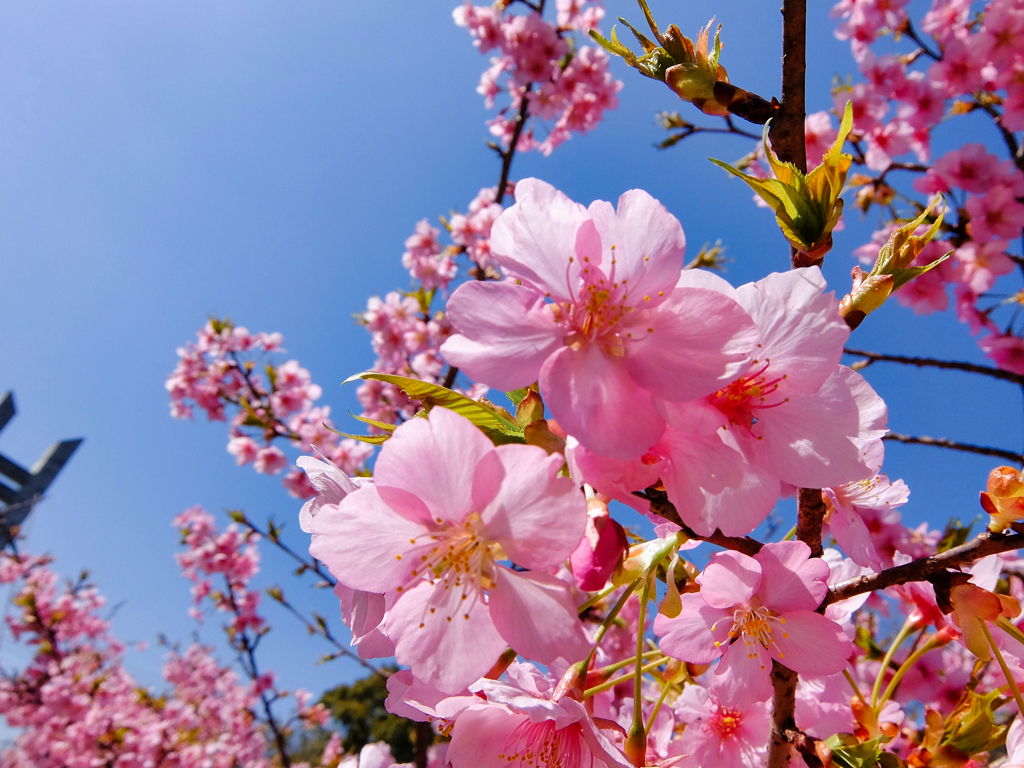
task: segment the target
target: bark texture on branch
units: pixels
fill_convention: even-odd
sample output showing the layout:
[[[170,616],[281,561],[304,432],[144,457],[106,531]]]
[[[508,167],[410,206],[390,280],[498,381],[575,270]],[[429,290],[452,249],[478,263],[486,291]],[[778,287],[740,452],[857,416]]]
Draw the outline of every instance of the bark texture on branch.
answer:
[[[989,555],[1024,548],[1024,537],[1021,533],[1005,534],[986,531],[971,541],[930,557],[917,559],[902,565],[886,569],[879,573],[847,581],[832,588],[824,601],[824,606],[858,595],[910,582],[927,580],[931,577],[948,570],[958,570],[962,566]]]

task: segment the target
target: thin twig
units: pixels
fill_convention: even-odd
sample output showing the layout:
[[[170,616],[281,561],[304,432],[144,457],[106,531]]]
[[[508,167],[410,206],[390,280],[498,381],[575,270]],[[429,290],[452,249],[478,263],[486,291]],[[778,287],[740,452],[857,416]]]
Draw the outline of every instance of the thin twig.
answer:
[[[867,359],[868,364],[880,361],[897,363],[919,367],[927,367],[961,371],[979,374],[1011,382],[1020,385],[1024,385],[1024,376],[1019,374],[989,366],[973,364],[965,362],[895,355],[845,348],[843,353]]]
[[[890,432],[881,439],[909,444],[926,445],[964,452],[1001,458],[1019,464],[1024,464],[1021,454],[1007,450],[957,442],[944,438],[934,438],[926,436],[911,436]]]
[[[918,35],[914,29],[912,23],[908,17],[903,27],[900,31],[919,45],[924,54],[936,61],[942,61],[942,56],[941,52],[937,53],[933,52],[923,40]]]
[[[823,602],[824,606],[855,596],[910,582],[923,581],[934,575],[950,569],[959,570],[961,566],[992,554],[1010,551],[1024,547],[1024,537],[1021,533],[1007,534],[986,531],[971,541],[931,557],[917,559],[905,564],[886,569],[876,574],[864,576],[844,582],[832,588]]]

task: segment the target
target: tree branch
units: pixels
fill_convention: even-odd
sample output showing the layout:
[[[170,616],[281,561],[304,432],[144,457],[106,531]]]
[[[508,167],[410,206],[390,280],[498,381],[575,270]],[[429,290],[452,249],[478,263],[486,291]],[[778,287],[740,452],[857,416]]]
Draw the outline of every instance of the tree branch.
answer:
[[[930,557],[917,559],[905,564],[886,569],[877,574],[864,576],[839,584],[831,589],[823,602],[824,606],[861,594],[880,590],[909,582],[926,580],[931,576],[950,569],[959,570],[961,566],[988,555],[1024,548],[1024,536],[1020,533],[1009,534],[986,531],[967,543]]]
[[[1011,382],[1020,385],[1024,385],[1024,376],[1018,374],[993,367],[957,361],[951,361],[928,358],[911,357],[895,355],[845,348],[843,353],[867,359],[867,363],[860,364],[857,370],[878,361],[891,362],[920,367],[929,367],[975,373]]]
[[[806,12],[806,0],[783,0],[782,81],[782,95],[779,115],[769,130],[773,148],[780,160],[794,164],[803,173],[807,172],[805,137]],[[767,758],[767,768],[788,768],[794,751],[785,733],[795,727],[794,715],[797,674],[783,665],[773,662],[772,681],[774,691],[772,711],[772,735]],[[821,555],[821,530],[824,510],[820,489],[799,489],[797,536],[810,546],[815,555]],[[806,264],[796,249],[790,249],[791,266],[795,268],[822,264],[822,258]]]
[[[658,515],[680,527],[686,536],[694,540],[704,541],[751,556],[756,554],[762,549],[762,543],[748,536],[742,537],[733,537],[724,535],[718,529],[710,536],[699,536],[683,522],[675,507],[669,499],[665,491],[652,486],[642,492],[638,491],[632,494],[651,501],[651,512]]]
[[[881,439],[909,444],[927,445],[976,454],[991,456],[1004,459],[1015,463],[1024,465],[1021,454],[1003,449],[994,448],[956,442],[945,438],[934,438],[926,436],[911,436],[890,432]]]

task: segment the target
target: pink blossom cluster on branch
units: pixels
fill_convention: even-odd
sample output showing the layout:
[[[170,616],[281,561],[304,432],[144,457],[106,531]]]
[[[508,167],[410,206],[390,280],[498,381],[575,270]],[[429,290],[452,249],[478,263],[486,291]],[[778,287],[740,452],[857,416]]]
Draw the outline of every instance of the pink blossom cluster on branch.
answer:
[[[842,17],[836,35],[849,41],[864,81],[835,91],[837,110],[851,99],[854,106],[854,145],[859,161],[871,172],[850,180],[861,187],[856,200],[864,212],[877,205],[887,222],[856,254],[869,264],[897,225],[914,218],[924,207],[896,187],[892,176],[914,173],[913,190],[924,195],[944,194],[950,202],[939,236],[920,253],[914,265],[925,265],[951,252],[950,259],[898,291],[897,300],[922,315],[950,308],[949,287],[953,288],[957,315],[975,333],[984,332],[978,344],[999,368],[1024,374],[1024,339],[1015,314],[1007,320],[996,319],[998,310],[1019,305],[1019,288],[1009,278],[1022,258],[1010,246],[1024,228],[1024,176],[1018,149],[1024,122],[1024,7],[1014,0],[993,0],[977,15],[968,0],[935,0],[916,28],[906,13],[905,2],[843,0],[832,12]],[[993,123],[993,137],[1002,136],[1001,151],[972,140],[934,159],[931,155],[932,134],[943,123],[961,125],[967,114]],[[905,54],[877,53],[873,46],[882,34],[895,30],[896,38],[917,46]],[[901,159],[913,151],[916,162]],[[905,201],[916,207],[905,214]]]
[[[283,351],[281,334],[253,333],[228,321],[212,319],[197,334],[197,340],[178,349],[179,362],[165,384],[171,399],[171,414],[176,418],[193,418],[195,406],[202,409],[210,421],[226,421],[231,408],[231,425],[227,449],[239,466],[251,464],[258,473],[278,474],[289,465],[289,459],[274,441],[287,440],[304,452],[318,451],[354,475],[361,470],[373,449],[354,440],[341,438],[331,425],[329,406],[315,406],[322,393],[321,387],[312,382],[309,372],[293,360],[278,364],[263,356]],[[294,497],[307,498],[314,494],[302,473],[292,469],[282,479],[286,488]]]
[[[986,666],[971,688],[978,696],[1024,678],[1016,599],[992,596],[998,578],[1008,579],[1014,596],[1024,590],[1015,557],[992,555],[943,595],[929,582],[902,585],[872,596],[872,605],[906,617],[884,664],[873,651],[878,624],[862,623],[859,642],[852,617],[870,623],[865,594],[825,605],[831,586],[937,552],[938,531],[905,528],[896,509],[909,499],[906,486],[881,474],[886,407],[861,376],[838,364],[849,330],[817,268],[798,269],[735,288],[710,273],[683,270],[685,239],[677,220],[643,191],[626,192],[615,207],[600,200],[585,208],[539,180],[519,181],[515,203],[493,224],[490,253],[505,280],[464,282],[448,300],[453,331],[440,352],[472,378],[497,389],[518,390],[520,434],[494,442],[467,417],[440,407],[400,425],[383,444],[372,479],[351,479],[327,462],[302,461],[320,495],[303,508],[302,527],[313,535],[310,552],[336,576],[342,611],[362,656],[393,656],[406,668],[389,679],[389,711],[432,724],[451,739],[446,758],[454,768],[542,765],[585,766],[762,766],[768,752],[773,663],[798,674],[795,726],[811,741],[846,733],[862,741],[898,738],[886,750],[907,759],[931,749],[906,712],[920,703],[946,719],[980,655],[978,622],[988,622],[1005,667]],[[818,558],[803,540],[766,543],[734,538],[740,551],[718,552],[702,572],[684,559],[702,539],[753,533],[779,499],[796,487],[819,488],[827,527],[846,554],[831,549]],[[655,521],[658,538],[630,546],[607,506],[613,498],[634,506]],[[925,657],[941,671],[935,680],[915,675]],[[542,422],[555,441],[535,442],[529,429]],[[966,742],[950,739],[946,752],[965,755]],[[673,513],[657,502],[650,489],[662,491]]]
[[[0,764],[7,768],[91,768],[98,765],[173,768],[230,768],[241,764],[257,768],[270,765],[266,758],[267,743],[252,712],[256,699],[254,686],[241,684],[234,672],[216,663],[206,646],[192,645],[185,652],[171,651],[164,668],[164,678],[171,686],[167,693],[159,696],[140,686],[122,666],[125,647],[109,633],[109,623],[97,614],[105,602],[95,589],[82,582],[62,588],[45,558],[5,555],[0,560],[0,583],[18,585],[12,601],[17,609],[6,618],[13,637],[35,653],[20,671],[6,670],[0,681],[0,712],[11,726],[23,729],[11,747],[0,753]]]
[[[514,3],[475,7],[467,0],[452,13],[457,24],[468,29],[481,53],[497,50],[477,89],[489,109],[504,91],[510,101],[489,124],[491,132],[507,150],[517,135],[516,149],[523,151],[536,149],[546,156],[576,133],[591,131],[603,120],[604,111],[618,107],[617,93],[623,86],[608,71],[608,55],[599,47],[571,42],[566,33],[596,29],[605,12],[599,0],[557,0],[557,23],[545,20],[537,9],[521,15],[511,12]],[[536,120],[551,122],[543,138],[537,135]],[[530,126],[520,125],[525,116],[524,105],[535,119]]]

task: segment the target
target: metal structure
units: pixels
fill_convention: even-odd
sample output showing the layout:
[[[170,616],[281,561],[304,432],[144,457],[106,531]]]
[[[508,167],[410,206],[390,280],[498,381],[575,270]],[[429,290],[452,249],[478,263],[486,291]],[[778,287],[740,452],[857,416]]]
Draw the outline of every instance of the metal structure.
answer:
[[[14,488],[8,483],[0,482],[0,501],[4,505],[0,510],[0,549],[12,544],[18,528],[26,518],[34,506],[80,444],[83,439],[73,439],[58,442],[52,445],[35,464],[30,471],[0,453],[0,475],[18,487]],[[15,414],[13,394],[7,391],[0,399],[0,429],[1,431]]]

